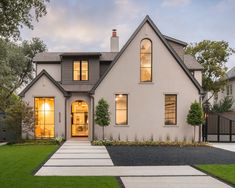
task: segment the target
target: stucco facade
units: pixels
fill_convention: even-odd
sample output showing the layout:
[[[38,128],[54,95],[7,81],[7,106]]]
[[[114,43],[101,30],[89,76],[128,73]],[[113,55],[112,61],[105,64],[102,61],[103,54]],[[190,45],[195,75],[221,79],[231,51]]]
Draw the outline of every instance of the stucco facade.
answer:
[[[124,46],[119,52],[105,52],[53,53],[39,54],[34,58],[37,65],[37,77],[19,94],[27,102],[35,108],[34,97],[49,97],[54,98],[54,117],[55,137],[61,136],[68,140],[73,136],[72,131],[72,125],[78,121],[82,121],[86,123],[88,128],[87,134],[88,140],[98,139],[102,139],[102,129],[94,121],[95,108],[99,100],[103,98],[107,101],[110,107],[111,119],[111,124],[105,128],[105,138],[109,139],[132,140],[148,140],[152,139],[157,140],[192,140],[193,136],[193,128],[186,123],[186,117],[191,103],[195,101],[200,101],[200,97],[202,92],[201,86],[201,69],[191,63],[189,68],[184,63],[184,53],[183,48],[187,45],[184,42],[162,35],[148,16],[147,16]],[[152,52],[151,56],[152,62],[151,73],[152,75],[151,82],[140,82],[140,44],[142,40],[147,38],[152,44]],[[127,125],[116,125],[115,120],[115,94],[125,94],[128,96],[127,109],[127,117],[128,121]],[[177,95],[176,106],[176,125],[165,125],[165,95],[172,94]],[[73,76],[74,72],[73,62],[78,60],[85,60],[89,63],[88,80],[75,80]],[[74,120],[74,115],[81,113],[79,110],[75,112],[74,102],[78,102],[89,108],[85,113],[85,120],[80,118]],[[194,71],[194,77],[190,72]],[[198,135],[198,128],[195,133]],[[118,39],[114,42],[118,44]]]

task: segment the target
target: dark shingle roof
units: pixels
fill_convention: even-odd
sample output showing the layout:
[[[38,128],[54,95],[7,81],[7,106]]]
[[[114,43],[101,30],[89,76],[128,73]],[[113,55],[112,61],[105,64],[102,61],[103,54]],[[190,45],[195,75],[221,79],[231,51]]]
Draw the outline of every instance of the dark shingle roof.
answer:
[[[192,56],[188,54],[187,54],[185,55],[184,56],[184,62],[185,64],[189,70],[203,70],[203,66],[197,62],[197,60]]]

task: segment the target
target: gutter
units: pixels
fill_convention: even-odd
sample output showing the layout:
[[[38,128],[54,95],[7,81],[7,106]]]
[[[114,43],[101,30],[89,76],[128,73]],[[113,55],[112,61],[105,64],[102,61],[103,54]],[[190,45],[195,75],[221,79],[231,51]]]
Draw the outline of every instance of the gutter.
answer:
[[[94,107],[94,97],[91,93],[90,96],[92,100],[92,142],[94,139],[94,134],[95,130],[94,121],[94,114],[95,116]]]

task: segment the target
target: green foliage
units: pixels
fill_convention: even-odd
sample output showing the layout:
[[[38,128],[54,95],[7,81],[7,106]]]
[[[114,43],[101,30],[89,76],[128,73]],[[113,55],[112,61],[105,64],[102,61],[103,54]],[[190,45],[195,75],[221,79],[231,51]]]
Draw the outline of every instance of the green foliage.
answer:
[[[214,112],[221,113],[225,112],[229,112],[232,111],[232,107],[234,102],[233,98],[229,96],[226,96],[217,103],[214,104],[211,111]]]
[[[26,103],[19,98],[20,97],[15,96],[15,98],[13,102],[6,110],[6,116],[4,120],[6,125],[7,125],[7,128],[10,129],[16,133],[17,137],[16,139],[21,139],[21,133],[24,133],[29,134],[30,132],[33,133],[34,131],[34,113],[33,108],[29,106],[30,105]]]
[[[191,44],[187,47],[185,53],[190,54],[196,58],[196,59],[203,67],[204,68],[202,76],[202,86],[204,90],[204,91],[209,92],[216,93],[223,89],[226,84],[226,70],[227,72],[226,62],[228,61],[229,57],[234,51],[231,47],[230,49],[228,42],[222,41],[217,41],[203,40],[202,42]]]
[[[30,41],[23,41],[20,45],[13,42],[7,41],[0,39],[0,68],[1,66],[0,73],[0,111],[5,111],[7,107],[11,105],[12,96],[16,90],[23,86],[27,84],[32,80],[34,71],[34,67],[32,62],[33,58],[37,53],[42,52],[46,50],[46,46],[39,38],[34,38]]]
[[[95,119],[95,123],[101,126],[108,126],[110,123],[110,118],[109,105],[103,98],[98,101],[98,105],[96,106]]]
[[[24,26],[29,27],[27,28],[33,29],[33,25],[32,24],[33,20],[34,20],[38,21],[40,17],[45,16],[47,12],[45,3],[50,1],[48,0],[1,0],[0,3],[0,36],[4,38],[8,38],[12,37],[16,39],[19,38],[20,34],[19,28],[21,28]]]
[[[200,102],[199,104],[196,100],[195,102],[191,104],[189,112],[187,116],[187,123],[193,126],[197,126],[201,125],[204,121],[203,109],[202,108],[200,104]]]

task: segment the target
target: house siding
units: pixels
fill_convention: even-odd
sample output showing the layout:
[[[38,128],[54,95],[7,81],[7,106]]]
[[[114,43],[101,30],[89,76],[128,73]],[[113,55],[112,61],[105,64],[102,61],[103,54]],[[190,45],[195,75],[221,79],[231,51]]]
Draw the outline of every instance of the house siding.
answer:
[[[113,137],[115,139],[127,140],[132,140],[136,139],[141,140],[148,140],[152,138],[155,140],[165,140],[169,138],[172,140],[192,140],[193,136],[193,127],[192,127],[186,123],[186,117],[192,101],[199,100],[199,95],[198,90],[173,57],[149,25],[147,22],[136,36],[98,87],[95,92],[95,105],[97,105],[99,99],[103,98],[108,101],[110,106],[111,118],[111,125],[105,128],[105,138]],[[140,54],[139,56],[140,41],[144,38],[148,38],[152,41],[153,47],[153,63],[152,67],[153,75],[153,83],[140,83]],[[115,125],[115,94],[121,94],[119,93],[128,94],[128,126],[119,126]],[[164,100],[165,94],[177,94],[177,125],[169,126],[164,126]],[[102,137],[102,129],[97,125],[95,125],[95,137],[100,138]],[[198,135],[198,129],[196,133]]]
[[[59,64],[45,64],[45,63],[43,64],[37,63],[36,74],[37,76],[42,70],[46,70],[53,78],[54,79],[57,81],[61,81],[61,65]]]

